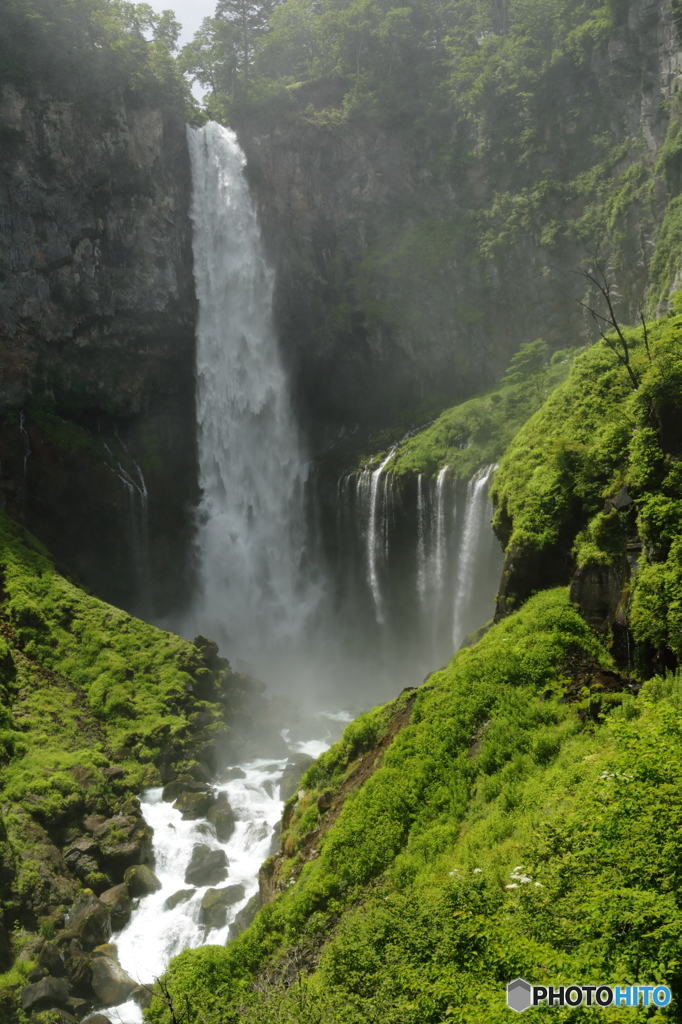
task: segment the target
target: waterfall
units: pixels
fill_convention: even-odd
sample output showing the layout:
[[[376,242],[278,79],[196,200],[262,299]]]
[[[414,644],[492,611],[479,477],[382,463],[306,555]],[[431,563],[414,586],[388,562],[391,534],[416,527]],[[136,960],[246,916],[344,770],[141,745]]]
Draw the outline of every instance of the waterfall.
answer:
[[[130,537],[133,563],[137,586],[138,599],[143,607],[147,607],[151,599],[151,577],[149,561],[148,492],[142,470],[136,461],[131,458],[125,445],[117,435],[118,440],[134,468],[136,479],[125,469],[110,447],[103,441],[103,446],[116,465],[116,469],[112,470],[122,483],[124,491],[125,510]]]
[[[426,600],[428,572],[426,555],[427,517],[424,482],[424,476],[420,472],[417,481],[417,589],[420,605],[424,608]]]
[[[446,563],[446,543],[444,490],[446,475],[450,466],[446,466],[439,471],[436,482],[435,506],[434,510],[435,520],[435,544],[433,572],[434,576],[434,590],[437,602],[441,597],[445,583]],[[456,515],[456,504],[453,508],[453,519]]]
[[[315,591],[302,580],[305,531],[303,496],[306,468],[288,394],[287,382],[272,323],[273,274],[264,259],[256,213],[244,175],[245,159],[234,133],[212,121],[201,128],[187,127],[193,182],[192,210],[194,269],[198,307],[196,368],[199,472],[201,492],[197,540],[200,588],[192,623],[235,655],[252,661],[260,649],[296,639],[315,601]]]
[[[463,627],[463,618],[470,600],[479,552],[480,541],[487,522],[489,529],[488,496],[488,484],[496,466],[490,465],[481,468],[468,482],[464,518],[464,523],[459,555],[454,603],[453,636],[453,649],[458,649],[466,633]]]
[[[362,474],[361,481],[369,480],[369,513],[367,531],[367,575],[373,598],[376,620],[381,626],[384,622],[384,610],[378,575],[377,560],[379,552],[387,557],[388,533],[386,520],[382,519],[378,528],[379,508],[379,487],[383,471],[393,457],[394,449],[392,448],[387,456],[377,469],[372,472],[368,471]],[[387,493],[384,487],[384,500],[382,504],[385,513],[387,505]]]

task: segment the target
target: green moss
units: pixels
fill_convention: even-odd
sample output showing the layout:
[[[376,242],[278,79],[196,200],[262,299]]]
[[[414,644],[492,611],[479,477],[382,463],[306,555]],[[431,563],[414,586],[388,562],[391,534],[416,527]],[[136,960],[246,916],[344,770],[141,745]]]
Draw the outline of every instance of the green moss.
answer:
[[[517,431],[568,373],[574,352],[556,352],[548,364],[543,364],[544,344],[538,341],[521,347],[501,385],[486,393],[446,410],[430,425],[409,437],[399,445],[388,467],[398,478],[421,473],[431,477],[446,465],[454,478],[469,479],[481,466],[497,462]],[[373,457],[364,464],[373,465],[385,458],[385,452]]]

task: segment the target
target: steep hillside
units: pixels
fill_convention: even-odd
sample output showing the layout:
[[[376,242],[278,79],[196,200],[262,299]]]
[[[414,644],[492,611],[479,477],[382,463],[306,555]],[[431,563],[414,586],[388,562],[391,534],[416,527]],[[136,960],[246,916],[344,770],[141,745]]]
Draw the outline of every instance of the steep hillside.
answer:
[[[68,976],[72,996],[84,1010],[95,1001],[88,975],[88,946],[85,942],[72,964],[67,953],[51,967],[49,943],[54,940],[62,951],[60,935],[71,904],[122,885],[126,869],[151,862],[151,832],[140,816],[137,795],[145,785],[174,781],[178,790],[205,790],[218,764],[247,753],[268,727],[262,685],[232,671],[213,643],[198,637],[194,644],[148,625],[91,596],[58,573],[39,543],[0,513],[0,907],[0,971],[0,1005],[3,1021],[16,1020],[18,994],[48,941],[38,975]],[[127,892],[118,916],[107,927],[120,928],[131,912]]]
[[[501,462],[493,487],[497,527],[508,547],[499,623],[420,686],[353,722],[340,742],[310,768],[284,814],[281,849],[261,870],[260,912],[246,932],[228,946],[185,952],[170,965],[165,988],[148,1012],[150,1021],[228,1021],[402,1022],[506,1020],[505,983],[518,975],[542,984],[666,982],[679,998],[679,905],[680,701],[678,595],[680,381],[682,317],[676,315],[601,342],[577,356],[566,379],[517,433]],[[423,435],[424,471],[433,471],[432,427]],[[582,1020],[585,1011],[563,1009],[560,1020]],[[680,1020],[675,1002],[661,1016]]]

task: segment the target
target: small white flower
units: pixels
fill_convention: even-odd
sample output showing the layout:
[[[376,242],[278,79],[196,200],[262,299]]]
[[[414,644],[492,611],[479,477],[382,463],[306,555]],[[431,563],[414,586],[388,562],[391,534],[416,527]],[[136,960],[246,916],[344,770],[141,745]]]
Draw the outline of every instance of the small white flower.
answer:
[[[459,874],[459,869],[454,869],[448,873],[450,874],[448,875],[453,876]]]
[[[542,884],[536,881],[535,883],[534,881],[534,886],[537,887],[543,887]]]
[[[522,871],[524,867],[523,865],[518,865],[520,866],[516,866],[513,870],[513,872],[517,872]]]
[[[473,873],[475,874],[478,873],[482,873],[482,871],[483,869],[476,867],[478,868],[473,869]]]
[[[517,884],[513,883],[505,886],[506,891],[507,890],[512,890],[520,888]]]

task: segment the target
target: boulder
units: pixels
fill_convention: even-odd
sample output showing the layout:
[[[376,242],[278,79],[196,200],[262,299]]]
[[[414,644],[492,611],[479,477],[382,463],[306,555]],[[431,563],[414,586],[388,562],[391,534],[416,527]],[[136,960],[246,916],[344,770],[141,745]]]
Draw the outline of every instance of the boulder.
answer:
[[[188,901],[197,891],[194,887],[190,889],[182,890],[178,891],[167,898],[164,904],[164,910],[171,910],[181,903]]]
[[[209,809],[207,815],[207,820],[214,825],[217,837],[220,841],[224,843],[228,842],[234,831],[235,827],[235,817],[225,792],[220,792],[217,796],[217,800]]]
[[[79,954],[74,951],[74,955],[68,958],[66,962],[67,971],[70,990],[83,997],[90,997],[92,994],[92,962],[90,956]]]
[[[216,803],[216,798],[214,794],[210,792],[184,792],[179,795],[173,805],[174,809],[181,811],[183,820],[195,820],[206,816],[211,807]]]
[[[223,773],[222,778],[224,781],[228,781],[236,779],[242,779],[246,778],[246,774],[241,768],[237,766],[228,769]]]
[[[137,983],[129,976],[117,962],[107,957],[102,956],[95,958],[92,962],[92,987],[100,1002],[106,1006],[116,1006],[127,1001],[132,991],[137,987]]]
[[[141,864],[127,869],[124,876],[124,881],[127,886],[131,896],[134,898],[144,896],[161,889],[162,885],[155,873],[147,865]]]
[[[210,792],[210,786],[204,782],[194,780],[189,776],[181,776],[176,779],[168,783],[164,788],[162,794],[162,799],[166,802],[173,802],[183,793],[206,793]]]
[[[108,909],[111,917],[112,930],[117,931],[123,928],[130,918],[132,907],[128,886],[124,883],[108,889],[100,894],[99,898],[101,903]]]
[[[112,766],[105,768],[102,773],[109,782],[121,779],[125,776],[126,770],[122,766],[116,765],[112,765]]]
[[[86,1018],[80,1024],[111,1024],[110,1019],[101,1013],[97,1013]]]
[[[317,810],[323,813],[330,809],[333,803],[334,795],[331,791],[325,791],[318,796],[316,802]]]
[[[74,996],[70,996],[66,1004],[66,1010],[71,1013],[79,1020],[86,1014],[88,1010],[92,1008],[92,1003],[85,999]]]
[[[86,889],[79,900],[74,904],[69,913],[66,921],[68,930],[76,932],[85,949],[89,949],[107,942],[111,935],[111,920],[109,912],[105,905]]]
[[[297,791],[299,781],[309,766],[314,763],[314,759],[307,755],[294,755],[290,759],[285,768],[280,779],[280,800],[287,801]]]
[[[228,874],[227,867],[227,858],[223,850],[212,850],[204,844],[196,844],[193,849],[191,860],[185,874],[185,883],[199,887],[214,885],[226,879]]]
[[[239,911],[234,920],[230,925],[228,931],[228,940],[234,939],[251,924],[261,906],[262,901],[260,893],[256,892],[244,907]]]
[[[63,978],[56,978],[46,977],[37,983],[26,986],[21,992],[21,1007],[26,1012],[30,1012],[45,1008],[65,1005],[69,997],[68,982]]]
[[[92,956],[105,956],[117,961],[118,959],[118,946],[114,943],[107,943],[95,948],[92,952]]]
[[[219,889],[209,888],[201,900],[200,922],[208,928],[221,928],[225,926],[228,907],[242,900],[245,895],[244,885],[236,884]]]
[[[55,942],[50,941],[46,941],[42,948],[36,965],[47,974],[56,977],[64,976],[67,972],[59,949]]]
[[[106,820],[94,830],[94,836],[98,843],[101,853],[101,860],[106,870],[110,870],[120,877],[128,867],[151,860],[152,851],[151,842],[151,831],[140,818],[132,816],[117,815],[116,817]]]
[[[142,985],[138,985],[130,994],[130,998],[142,1009],[146,1009],[150,1004],[154,994],[152,986]]]

